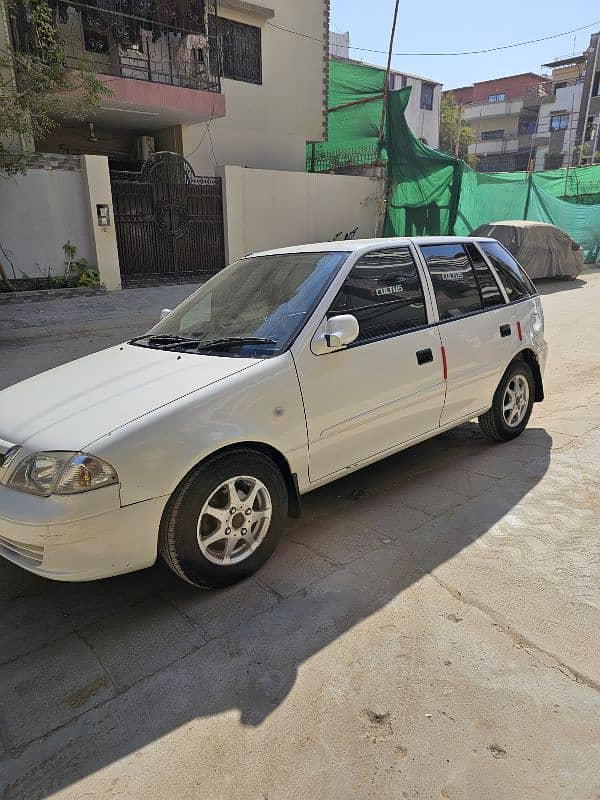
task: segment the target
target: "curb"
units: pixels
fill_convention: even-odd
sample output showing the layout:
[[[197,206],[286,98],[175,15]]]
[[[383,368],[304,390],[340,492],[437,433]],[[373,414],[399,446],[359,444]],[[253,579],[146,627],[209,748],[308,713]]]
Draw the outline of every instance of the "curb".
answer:
[[[0,293],[0,305],[25,304],[43,302],[51,300],[93,296],[106,294],[107,290],[102,286],[98,287],[78,287],[41,290]]]

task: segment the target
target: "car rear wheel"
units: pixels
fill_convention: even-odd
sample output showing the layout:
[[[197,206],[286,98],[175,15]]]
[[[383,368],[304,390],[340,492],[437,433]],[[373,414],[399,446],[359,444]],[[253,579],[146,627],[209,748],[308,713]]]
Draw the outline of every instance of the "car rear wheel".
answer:
[[[532,410],[535,397],[535,383],[532,371],[528,364],[519,360],[512,363],[505,373],[495,393],[491,409],[477,419],[482,431],[487,438],[497,441],[508,441],[515,438],[521,434],[527,426]]]
[[[189,474],[175,491],[164,512],[159,534],[159,551],[168,566],[180,577],[197,587],[218,588],[232,584],[252,574],[268,559],[276,547],[286,522],[288,502],[286,485],[277,465],[265,455],[248,449],[238,449],[210,458]]]

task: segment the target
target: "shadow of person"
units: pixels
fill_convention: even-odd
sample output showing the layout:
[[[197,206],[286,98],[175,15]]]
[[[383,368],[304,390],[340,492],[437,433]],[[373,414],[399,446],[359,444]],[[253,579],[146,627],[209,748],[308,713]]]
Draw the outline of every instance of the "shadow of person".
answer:
[[[120,759],[196,719],[238,710],[242,726],[259,726],[287,700],[303,664],[382,609],[420,579],[481,540],[536,486],[549,468],[552,439],[543,429],[529,429],[519,442],[496,446],[482,439],[474,425],[467,425],[410,449],[305,496],[303,519],[292,525],[273,558],[254,578],[222,592],[200,592],[178,581],[159,565],[146,571],[93,584],[57,585],[28,576],[7,563],[0,564],[0,583],[10,587],[10,597],[3,593],[1,616],[20,626],[19,650],[26,655],[0,668],[0,715],[7,752],[2,764],[8,799],[44,797]],[[78,669],[77,657],[97,659],[106,672],[100,680],[90,666],[90,681],[106,680],[97,694],[74,707],[68,671]],[[48,626],[58,625],[55,639],[49,646],[29,617],[40,614],[40,602],[45,610]],[[504,558],[501,540],[489,545],[492,559]],[[29,696],[36,681],[44,678],[44,664],[48,679]],[[79,657],[83,640],[92,652]],[[52,660],[60,661],[59,678]]]

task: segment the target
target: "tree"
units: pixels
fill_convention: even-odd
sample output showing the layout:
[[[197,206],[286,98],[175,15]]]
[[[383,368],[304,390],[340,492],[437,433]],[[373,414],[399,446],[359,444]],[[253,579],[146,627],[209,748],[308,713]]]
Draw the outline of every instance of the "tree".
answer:
[[[440,151],[459,157],[471,166],[475,166],[478,160],[476,156],[469,155],[468,150],[469,146],[474,143],[475,137],[471,128],[462,121],[462,111],[451,91],[442,95],[440,111]]]
[[[19,41],[2,46],[0,39],[0,174],[9,175],[26,172],[26,160],[23,142],[42,138],[59,125],[61,118],[67,115],[71,118],[85,119],[97,108],[103,96],[113,94],[96,75],[91,65],[82,59],[73,65],[68,62],[66,46],[58,29],[55,15],[46,0],[11,0],[6,6],[12,25],[13,32],[18,32]],[[12,290],[4,269],[0,263],[0,283]]]

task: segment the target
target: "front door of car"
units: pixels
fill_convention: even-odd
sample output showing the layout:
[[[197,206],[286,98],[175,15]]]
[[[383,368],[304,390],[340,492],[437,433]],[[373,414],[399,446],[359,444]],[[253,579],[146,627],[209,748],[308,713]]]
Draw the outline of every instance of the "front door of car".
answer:
[[[518,338],[511,308],[477,247],[471,243],[451,242],[439,244],[422,245],[420,249],[427,264],[439,315],[439,331],[447,362],[447,393],[440,424],[444,425],[487,410],[490,406],[499,381],[515,350]]]
[[[358,320],[360,331],[357,339],[350,345],[339,350],[321,349],[314,344],[322,337],[324,321],[312,341],[294,354],[305,407],[309,442],[309,470],[312,483],[395,449],[402,444],[438,428],[445,392],[439,335],[436,326],[428,326],[428,313],[420,272],[408,246],[369,252],[353,267],[329,310],[327,318],[350,313]]]

